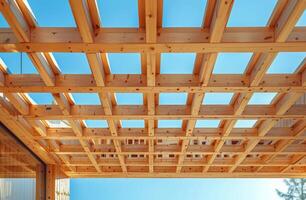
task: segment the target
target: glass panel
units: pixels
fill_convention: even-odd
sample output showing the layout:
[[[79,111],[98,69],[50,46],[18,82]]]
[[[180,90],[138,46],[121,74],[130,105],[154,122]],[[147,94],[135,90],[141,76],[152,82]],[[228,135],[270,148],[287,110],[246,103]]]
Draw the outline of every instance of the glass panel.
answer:
[[[45,179],[45,168],[44,164],[29,152],[27,148],[25,148],[1,123],[0,126],[0,190],[0,199],[7,200],[15,200],[24,199],[29,200],[44,199],[44,189],[43,187]],[[36,198],[36,194],[41,194],[41,196]],[[36,187],[36,183],[38,184]]]

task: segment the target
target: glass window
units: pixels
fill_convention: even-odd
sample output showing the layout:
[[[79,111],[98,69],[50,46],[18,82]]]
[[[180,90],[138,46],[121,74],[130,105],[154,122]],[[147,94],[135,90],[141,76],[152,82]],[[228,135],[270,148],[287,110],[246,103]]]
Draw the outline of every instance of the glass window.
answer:
[[[47,199],[43,196],[45,189],[42,185],[44,185],[45,179],[45,165],[35,156],[7,129],[0,123],[0,157],[1,161],[0,172],[1,175],[0,180],[0,199],[7,200],[12,200],[23,199],[30,200],[43,199]],[[36,194],[41,194],[42,196],[36,198]]]

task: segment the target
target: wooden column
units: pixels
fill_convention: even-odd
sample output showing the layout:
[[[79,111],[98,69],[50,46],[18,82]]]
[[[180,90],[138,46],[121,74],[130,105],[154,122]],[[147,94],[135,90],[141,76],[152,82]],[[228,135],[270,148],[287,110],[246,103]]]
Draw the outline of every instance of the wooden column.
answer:
[[[56,171],[56,165],[47,165],[46,178],[46,200],[55,200],[55,187]]]
[[[45,183],[45,179],[44,175],[45,175],[44,171],[44,167],[40,164],[37,164],[36,169],[36,200],[44,200]]]

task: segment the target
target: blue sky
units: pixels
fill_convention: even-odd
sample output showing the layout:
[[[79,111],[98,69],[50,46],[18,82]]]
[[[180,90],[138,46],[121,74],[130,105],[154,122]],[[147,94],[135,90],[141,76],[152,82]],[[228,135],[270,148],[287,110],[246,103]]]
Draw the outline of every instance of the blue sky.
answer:
[[[285,191],[285,186],[282,179],[118,179],[71,179],[71,200],[120,200],[124,199],[129,200],[190,200],[253,200],[277,200],[279,199],[274,189],[277,188]]]
[[[73,179],[71,183],[72,195],[72,200],[95,199],[149,199],[177,199],[203,199],[224,199],[225,194],[227,199],[246,199],[250,200],[265,199],[276,199],[274,189],[277,186],[281,185],[281,180],[250,179],[170,179],[85,179],[81,180]],[[201,27],[205,10],[206,0],[164,0],[162,27]],[[236,0],[228,22],[227,27],[266,26],[277,0],[258,0],[254,1]],[[102,26],[116,28],[135,28],[139,27],[137,0],[98,0],[98,8],[100,12]],[[37,19],[39,25],[45,27],[76,27],[68,0],[28,0],[33,12]],[[196,55],[191,52],[184,53],[161,53],[160,74],[192,74]],[[253,52],[224,53],[219,52],[213,74],[244,74]],[[113,53],[107,55],[111,74],[141,74],[141,58],[138,52],[125,54]],[[62,74],[87,74],[91,73],[85,54],[81,53],[53,53]],[[269,69],[267,74],[294,73],[306,56],[306,52],[296,53],[280,52]],[[0,53],[0,57],[6,64],[10,72],[14,74],[36,74],[37,71],[26,54],[16,53]],[[233,97],[233,93],[206,93],[202,105],[229,105]],[[162,93],[159,99],[159,105],[186,105],[187,93]],[[135,93],[129,94],[117,93],[115,97],[119,105],[143,105],[142,95]],[[73,93],[72,97],[77,105],[101,105],[97,94],[85,94]],[[270,104],[276,93],[254,93],[248,105],[265,105]],[[50,104],[54,101],[51,94],[32,93],[28,95],[38,104]],[[181,120],[164,120],[158,122],[158,128],[180,128],[182,124]],[[199,120],[196,124],[196,128],[216,128],[220,125],[220,120]],[[144,128],[144,120],[121,120],[123,128]],[[86,126],[93,128],[106,128],[109,124],[104,120],[85,120]],[[235,128],[251,128],[257,120],[240,120],[236,122]],[[295,26],[306,26],[306,15],[305,11]],[[0,27],[9,27],[0,13]]]

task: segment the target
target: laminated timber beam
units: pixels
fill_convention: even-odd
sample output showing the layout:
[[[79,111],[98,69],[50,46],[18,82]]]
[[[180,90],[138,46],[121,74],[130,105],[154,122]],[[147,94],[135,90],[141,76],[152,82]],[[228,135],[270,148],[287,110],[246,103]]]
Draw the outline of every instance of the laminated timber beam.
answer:
[[[88,140],[92,138],[94,139],[97,138],[105,140],[109,139],[120,140],[131,140],[135,139],[140,140],[146,140],[150,139],[159,140],[157,139],[166,140],[177,140],[190,138],[188,139],[193,140],[216,140],[221,138],[223,136],[221,134],[223,130],[222,128],[196,128],[193,134],[189,136],[185,136],[183,131],[181,129],[177,129],[155,128],[155,136],[149,136],[145,129],[137,128],[129,129],[125,128],[118,131],[118,136],[112,136],[108,129],[104,128],[84,128],[83,135],[79,137],[74,135],[72,128],[49,128],[47,131],[46,136],[38,136],[34,138],[38,140],[41,139],[70,140],[76,140],[81,139]],[[258,130],[255,128],[234,128],[229,136],[224,137],[225,140],[264,139],[271,140],[302,140],[306,139],[306,136],[303,135],[303,128],[297,132],[291,128],[277,128],[273,127],[265,136],[258,136]],[[279,143],[276,145],[279,146]]]
[[[48,120],[65,120],[66,118],[71,120],[100,119],[114,120],[125,119],[149,119],[153,120],[162,119],[214,119],[218,118],[223,119],[258,119],[262,120],[267,119],[288,119],[292,118],[299,119],[305,119],[306,111],[306,105],[295,105],[290,108],[284,113],[277,113],[275,106],[265,105],[266,106],[250,105],[246,106],[243,112],[236,115],[234,107],[223,105],[200,105],[198,113],[191,114],[189,113],[192,108],[192,106],[159,105],[154,108],[155,115],[148,115],[148,111],[145,106],[113,106],[111,112],[114,114],[109,115],[98,105],[73,105],[69,107],[70,113],[63,115],[61,106],[53,105],[32,105],[28,112],[23,115],[25,119]]]
[[[155,0],[145,0],[145,17],[146,39],[146,43],[156,43],[157,37],[157,26],[158,2]],[[151,87],[155,87],[156,78],[156,65],[157,55],[154,53],[147,53],[146,56],[146,68],[147,82],[147,86]],[[155,94],[153,93],[148,93],[146,94],[147,98],[147,105],[148,115],[152,116],[153,115],[155,114]],[[147,122],[148,135],[150,136],[154,136],[155,132],[155,124],[153,119],[149,119]],[[154,168],[153,166],[154,162],[154,157],[153,155],[149,155],[149,172],[153,174]],[[154,140],[149,140],[149,152],[154,152]]]
[[[158,177],[165,178],[214,178],[218,177],[231,178],[254,178],[254,174],[246,173],[247,172],[235,173],[221,173],[211,172],[206,174],[200,173],[184,172],[186,173],[171,173],[161,170],[158,171],[158,176],[155,174],[150,174],[143,172],[133,172],[126,174],[122,175],[122,173],[118,172],[106,172],[99,174],[98,174],[91,172],[82,172],[82,171],[74,173],[68,173],[69,177],[74,178],[97,178],[101,177],[102,178],[106,177],[110,178],[114,178],[118,177],[119,178],[123,177],[138,178],[154,178]],[[303,173],[299,171],[298,175],[293,171],[294,172],[285,173],[265,172],[267,173],[256,173],[256,177],[279,178],[301,178],[305,177],[304,173]]]
[[[131,53],[135,52],[148,53],[165,53],[186,52],[207,53],[230,52],[264,52],[268,53],[285,52],[306,52],[306,42],[257,42],[259,43],[246,42],[234,43],[236,42],[220,43],[209,43],[202,42],[198,43],[172,43],[158,44],[160,43],[153,44],[139,43],[141,44],[127,43],[120,44],[116,43],[0,43],[0,52],[26,52],[30,53],[39,52],[74,52],[97,53]]]
[[[185,152],[182,153],[180,150],[180,145],[155,145],[155,151],[151,153],[148,150],[148,145],[139,144],[137,145],[122,145],[122,151],[116,154],[116,150],[113,145],[105,144],[99,145],[91,145],[92,151],[89,153],[94,155],[103,154],[110,155],[114,154],[123,155],[136,154],[147,155],[152,154],[156,155],[161,154],[166,154],[181,155],[185,154],[216,155],[220,154],[219,152],[215,152],[213,146],[189,145]],[[288,154],[294,155],[295,154],[305,154],[306,149],[304,144],[292,144],[283,151],[281,152],[277,152],[273,145],[265,145],[257,146],[253,149],[247,152],[254,155],[261,153],[264,154],[275,154],[275,153],[287,155]],[[240,145],[225,145],[221,148],[220,152],[227,154],[235,155],[239,155],[243,156],[249,148],[248,146],[242,144]],[[82,147],[75,145],[61,145],[60,150],[53,153],[60,154],[73,154],[77,155],[84,154],[88,154],[88,152],[85,152]]]
[[[95,84],[93,75],[70,74],[60,75],[55,75],[55,87],[47,86],[39,75],[33,74],[26,75],[4,74],[3,77],[4,79],[3,84],[0,88],[0,92],[13,93],[39,92],[62,93],[75,93],[73,92],[94,93],[123,92],[159,93],[162,92],[185,92],[192,93],[215,92],[225,92],[229,91],[236,92],[278,92],[282,93],[295,92],[303,92],[306,90],[306,86],[301,85],[305,78],[305,74],[302,73],[298,74],[270,74],[264,75],[258,85],[254,86],[250,85],[250,81],[248,77],[241,75],[212,75],[209,81],[205,86],[201,85],[200,77],[197,75],[156,75],[155,79],[156,83],[156,86],[146,86],[146,75],[107,75],[105,78],[106,85],[99,86]]]
[[[22,49],[28,51],[48,49],[50,47],[55,48],[55,45],[59,45],[56,51],[67,51],[66,45],[71,47],[71,51],[81,51],[82,48],[88,51],[94,50],[95,46],[107,47],[109,51],[118,51],[116,47],[120,46],[129,47],[139,47],[138,51],[153,51],[161,52],[167,45],[168,51],[173,47],[179,47],[186,44],[186,49],[198,51],[202,52],[206,52],[210,50],[215,51],[221,48],[228,51],[239,51],[247,49],[242,47],[245,44],[255,43],[255,47],[249,46],[250,51],[263,48],[267,44],[274,44],[272,49],[268,48],[266,51],[274,51],[274,48],[285,48],[285,44],[292,48],[299,49],[306,40],[305,31],[306,33],[306,27],[298,27],[294,28],[282,45],[276,41],[275,33],[272,28],[264,27],[238,27],[228,27],[224,29],[224,33],[220,42],[215,42],[217,46],[215,48],[209,44],[210,29],[204,28],[161,28],[157,29],[156,42],[150,43],[146,43],[146,36],[143,29],[129,28],[101,28],[94,30],[97,32],[93,42],[83,42],[80,34],[76,28],[48,27],[37,27],[31,30],[31,34],[28,39],[30,41],[25,43],[24,45],[18,44],[18,39],[14,34],[13,30],[9,28],[0,28],[0,43],[1,51],[6,51]],[[197,47],[201,44],[209,49],[201,49]],[[130,50],[125,48],[120,51],[126,52]],[[110,45],[117,44],[112,49]],[[155,46],[157,49],[148,49]],[[183,51],[178,48],[177,51]],[[231,49],[229,44],[231,44]]]

